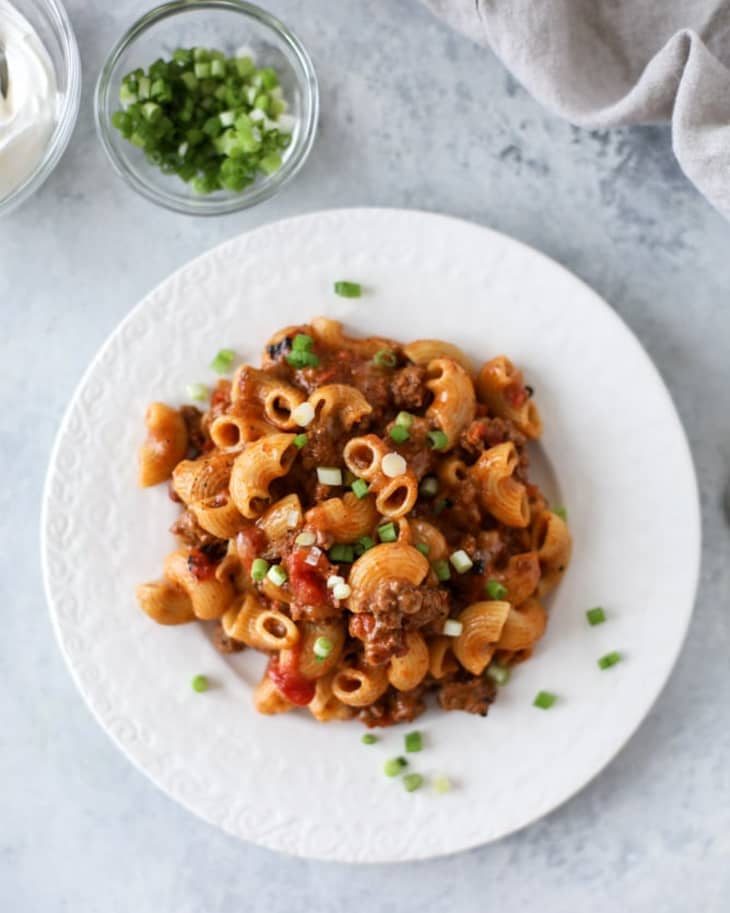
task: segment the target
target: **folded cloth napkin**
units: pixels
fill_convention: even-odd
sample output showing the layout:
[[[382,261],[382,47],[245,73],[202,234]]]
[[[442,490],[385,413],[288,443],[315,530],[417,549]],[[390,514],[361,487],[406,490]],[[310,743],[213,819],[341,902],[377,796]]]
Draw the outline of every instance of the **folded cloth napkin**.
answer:
[[[725,216],[730,218],[730,71],[723,62],[730,64],[730,2],[726,0],[422,0],[431,10],[474,40],[488,45],[536,99],[573,123],[587,127],[609,127],[624,124],[671,120],[674,153],[686,175]]]

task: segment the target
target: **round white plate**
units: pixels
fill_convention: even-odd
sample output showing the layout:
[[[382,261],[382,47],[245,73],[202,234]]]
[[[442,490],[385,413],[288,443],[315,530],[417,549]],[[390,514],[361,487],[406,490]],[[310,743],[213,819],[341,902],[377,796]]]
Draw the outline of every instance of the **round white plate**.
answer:
[[[343,861],[400,861],[450,853],[501,837],[545,815],[585,785],[619,750],[644,718],[670,673],[685,636],[696,589],[700,540],[697,487],[686,439],[667,391],[648,357],[620,319],[582,282],[539,253],[485,228],[434,214],[392,210],[344,210],[312,214],[263,227],[208,252],[170,277],[129,314],[102,348],[79,385],[59,433],[47,478],[42,525],[45,582],[58,639],[79,688],[98,720],[129,758],[162,789],[200,816],[236,836],[291,854]],[[257,365],[262,344],[275,329],[320,314],[341,318],[351,331],[399,338],[440,337],[458,343],[477,360],[505,352],[524,369],[544,419],[542,476],[568,509],[575,545],[572,565],[553,601],[549,627],[532,660],[519,668],[486,718],[432,710],[415,725],[425,733],[425,751],[411,757],[411,770],[448,773],[456,787],[444,797],[427,788],[413,794],[382,774],[383,760],[401,753],[405,726],[383,731],[377,746],[362,746],[358,723],[319,724],[303,712],[263,718],[252,708],[251,689],[262,671],[262,658],[247,651],[231,659],[217,654],[200,626],[160,628],[140,612],[133,595],[136,582],[158,578],[163,556],[174,544],[166,530],[177,512],[164,487],[140,492],[136,483],[136,452],[143,435],[143,414],[148,400],[182,401],[187,382],[213,380],[207,367],[217,349],[228,346]],[[361,280],[368,292],[359,300],[338,299],[331,290],[334,279]],[[548,713],[531,706],[538,689],[554,691],[561,699]],[[609,619],[599,628],[586,625],[585,610],[603,604]],[[204,672],[217,686],[202,696],[191,691],[190,679]],[[617,648],[625,661],[600,672],[596,658]]]

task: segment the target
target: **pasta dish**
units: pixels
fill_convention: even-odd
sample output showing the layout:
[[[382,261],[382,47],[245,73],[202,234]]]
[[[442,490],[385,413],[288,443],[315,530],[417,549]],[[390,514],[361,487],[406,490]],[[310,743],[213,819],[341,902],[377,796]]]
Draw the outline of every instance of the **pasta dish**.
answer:
[[[162,580],[137,587],[140,607],[159,624],[207,623],[216,647],[226,653],[251,647],[268,655],[267,669],[253,693],[255,707],[269,715],[305,706],[318,721],[357,718],[370,727],[412,720],[424,710],[430,692],[444,710],[458,709],[484,715],[513,666],[529,658],[548,621],[543,599],[560,581],[571,556],[571,538],[560,510],[551,509],[538,487],[529,481],[527,444],[542,434],[541,417],[521,371],[501,354],[476,369],[462,351],[447,342],[420,340],[406,344],[383,338],[350,338],[337,321],[318,317],[309,324],[281,329],[265,346],[260,369],[243,364],[216,385],[205,410],[151,403],[145,416],[147,435],[140,454],[140,484],[147,486],[169,481],[170,493],[182,511],[172,528],[179,546],[165,558]]]

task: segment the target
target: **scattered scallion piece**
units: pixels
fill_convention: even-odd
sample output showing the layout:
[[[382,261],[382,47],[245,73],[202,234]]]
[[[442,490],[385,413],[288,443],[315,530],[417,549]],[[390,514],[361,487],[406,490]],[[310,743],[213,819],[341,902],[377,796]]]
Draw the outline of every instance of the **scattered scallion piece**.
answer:
[[[421,751],[423,747],[422,735],[420,731],[412,731],[404,735],[404,743],[406,752],[412,753]]]
[[[384,543],[389,542],[395,542],[397,539],[397,532],[393,522],[389,522],[378,527],[377,531],[380,541]]]
[[[307,433],[301,433],[296,435],[293,442],[295,446],[299,449],[303,448],[306,444],[308,440]]]
[[[617,651],[613,651],[598,659],[597,664],[603,670],[607,669],[619,663],[622,659],[621,653]]]
[[[533,706],[546,710],[551,708],[555,703],[557,699],[557,696],[550,692],[544,691],[539,691],[533,702]]]
[[[451,791],[452,787],[452,782],[447,776],[439,775],[433,779],[433,785],[435,792],[441,795],[445,794]]]
[[[412,792],[420,788],[423,784],[423,776],[417,773],[408,773],[403,778],[403,785],[407,792]]]
[[[291,418],[294,423],[300,427],[306,427],[315,419],[315,410],[311,403],[305,401],[294,408],[291,412]]]
[[[296,536],[295,540],[295,544],[299,546],[306,547],[314,545],[316,541],[316,536],[314,532],[308,531],[303,531]]]
[[[604,623],[606,620],[605,610],[601,607],[595,607],[586,611],[586,617],[589,625],[594,626]]]
[[[406,759],[402,757],[395,757],[397,758],[388,759],[385,763],[383,769],[386,776],[393,777],[398,776],[407,765],[408,763]]]
[[[269,568],[266,576],[273,584],[280,587],[286,583],[288,576],[282,565],[274,565]]]
[[[497,600],[503,600],[508,594],[507,588],[500,582],[494,579],[487,580],[485,587],[486,593],[490,599]]]
[[[252,580],[256,582],[261,582],[265,577],[269,569],[269,564],[264,558],[255,558],[252,564],[251,573]]]
[[[434,497],[438,492],[438,480],[432,476],[427,476],[422,479],[419,488],[419,493],[425,497]]]
[[[428,544],[424,543],[416,543],[415,548],[423,554],[427,556],[430,552],[430,548]]]
[[[199,674],[194,676],[191,683],[193,690],[199,693],[205,692],[208,688],[208,681],[205,675]]]
[[[444,623],[442,633],[444,636],[457,637],[461,635],[463,631],[463,623],[456,619],[449,618]]]
[[[373,357],[373,361],[378,367],[393,368],[397,365],[397,356],[392,350],[386,349],[378,350]]]
[[[334,283],[334,290],[337,295],[348,298],[359,298],[362,294],[362,288],[360,284],[355,282],[341,280]]]
[[[473,566],[473,562],[467,553],[462,548],[452,553],[449,558],[450,563],[458,573],[463,574],[470,570]]]
[[[567,509],[563,506],[559,506],[552,509],[554,514],[555,514],[563,520],[567,522]]]
[[[395,421],[397,425],[402,426],[408,430],[411,426],[415,417],[410,413],[403,411],[401,411],[396,417]]]
[[[331,639],[325,636],[320,636],[315,639],[312,649],[316,658],[321,661],[327,658],[335,647]]]
[[[320,361],[318,356],[311,351],[293,350],[286,355],[285,359],[288,364],[296,369],[302,369],[308,367],[315,367],[319,366]]]
[[[451,574],[447,560],[439,560],[432,563],[432,567],[438,580],[443,582],[450,580]]]
[[[327,588],[332,589],[336,586],[344,583],[345,582],[344,578],[338,575],[331,575],[327,580]]]
[[[318,482],[324,485],[331,486],[338,486],[342,485],[342,473],[341,469],[334,467],[317,467],[317,474]]]
[[[506,685],[509,681],[511,676],[511,669],[498,663],[493,661],[488,667],[486,671],[487,674],[497,685],[502,686]]]
[[[306,334],[300,334],[295,334],[292,344],[292,351],[302,351],[306,352],[310,351],[314,343],[313,338]]]
[[[394,442],[399,443],[403,443],[410,438],[409,431],[404,425],[394,424],[389,431],[389,435]]]
[[[352,545],[346,544],[335,544],[329,549],[328,556],[331,561],[335,563],[351,563],[354,559],[354,549]]]
[[[453,502],[448,498],[438,499],[434,504],[434,512],[437,516],[441,514],[444,510],[453,506]]]
[[[368,484],[362,479],[357,479],[351,483],[351,489],[358,499],[361,499],[366,496],[369,490]]]
[[[187,386],[186,389],[187,394],[193,401],[203,401],[207,399],[209,394],[209,389],[205,384],[199,383],[194,383]]]
[[[349,598],[352,592],[351,587],[346,583],[342,582],[333,587],[333,595],[336,600],[341,601]]]
[[[435,450],[440,451],[444,449],[448,444],[448,436],[441,430],[433,430],[428,432],[427,437],[430,447]]]
[[[375,542],[373,538],[367,535],[360,538],[356,544],[355,549],[356,554],[362,554],[375,546]]]
[[[371,733],[365,733],[361,738],[361,742],[366,745],[370,745],[375,744],[378,740],[377,736]]]
[[[233,362],[235,358],[235,352],[230,349],[221,349],[216,355],[210,365],[211,369],[220,375],[229,373]]]

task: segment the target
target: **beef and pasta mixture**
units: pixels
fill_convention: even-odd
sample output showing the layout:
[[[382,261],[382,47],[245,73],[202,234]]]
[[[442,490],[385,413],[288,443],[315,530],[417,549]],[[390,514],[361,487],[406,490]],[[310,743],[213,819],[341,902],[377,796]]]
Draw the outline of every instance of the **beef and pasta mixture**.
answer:
[[[214,626],[213,642],[223,653],[251,648],[269,655],[266,671],[253,696],[257,709],[269,715],[305,706],[318,721],[355,718],[372,727],[412,720],[424,710],[430,692],[442,708],[485,715],[513,665],[528,658],[547,625],[542,599],[558,583],[570,559],[571,541],[565,522],[529,479],[528,441],[541,435],[541,418],[520,371],[503,355],[476,368],[456,346],[428,339],[402,344],[385,338],[350,339],[337,321],[319,318],[278,332],[264,348],[261,368],[242,366],[215,387],[206,410],[152,403],[146,415],[147,439],[141,450],[140,479],[143,486],[169,481],[171,496],[182,509],[172,529],[180,544],[165,560],[162,581],[140,585],[136,594],[143,610],[163,625],[200,620]]]

